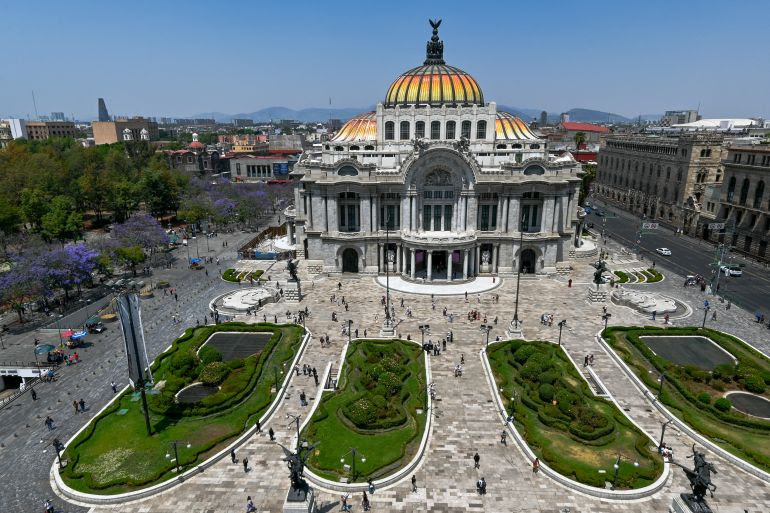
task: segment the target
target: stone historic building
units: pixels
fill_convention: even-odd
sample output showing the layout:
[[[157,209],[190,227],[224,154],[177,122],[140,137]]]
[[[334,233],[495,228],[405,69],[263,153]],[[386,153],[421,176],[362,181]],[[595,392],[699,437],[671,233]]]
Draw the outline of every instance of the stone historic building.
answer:
[[[718,212],[715,221],[725,223],[725,229],[720,233],[708,233],[706,224],[704,234],[711,240],[728,243],[739,251],[764,260],[770,259],[768,251],[768,240],[770,240],[770,149],[760,146],[734,146],[729,148],[724,163],[724,179]]]
[[[722,136],[699,134],[674,137],[663,137],[654,135],[610,136],[605,139],[598,156],[597,176],[594,191],[600,197],[640,216],[655,220],[692,234],[695,230],[707,187],[722,182],[723,176],[721,161],[723,149]]]
[[[576,228],[581,167],[569,154],[559,158],[548,158],[544,141],[519,119],[506,112],[498,112],[495,102],[486,102],[479,84],[468,73],[444,63],[443,46],[435,26],[424,64],[407,71],[395,79],[374,111],[351,118],[318,152],[305,151],[291,173],[298,179],[289,236],[296,237],[297,253],[318,271],[384,273],[387,268],[406,279],[463,280],[482,274],[496,275],[514,272],[518,265],[525,272],[555,272],[557,263],[568,258]]]

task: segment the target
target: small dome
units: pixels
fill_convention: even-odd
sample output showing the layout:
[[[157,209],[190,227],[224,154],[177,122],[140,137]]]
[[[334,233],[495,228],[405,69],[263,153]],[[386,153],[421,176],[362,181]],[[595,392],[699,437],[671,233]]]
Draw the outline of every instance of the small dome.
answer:
[[[376,116],[373,111],[368,113],[360,114],[348,120],[336,134],[332,140],[333,142],[356,141],[376,141],[377,127]]]
[[[517,117],[507,112],[498,112],[496,116],[495,127],[496,140],[537,140],[539,139],[530,129],[524,121]]]

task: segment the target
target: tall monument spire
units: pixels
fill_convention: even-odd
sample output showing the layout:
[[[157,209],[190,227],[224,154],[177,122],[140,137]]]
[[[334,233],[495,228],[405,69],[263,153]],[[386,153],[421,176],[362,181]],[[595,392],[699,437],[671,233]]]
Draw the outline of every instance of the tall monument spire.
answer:
[[[442,20],[435,21],[429,19],[429,23],[433,29],[431,39],[427,44],[425,65],[435,64],[436,65],[441,65],[445,64],[443,57],[443,41],[440,40],[438,34],[438,28],[440,25]]]

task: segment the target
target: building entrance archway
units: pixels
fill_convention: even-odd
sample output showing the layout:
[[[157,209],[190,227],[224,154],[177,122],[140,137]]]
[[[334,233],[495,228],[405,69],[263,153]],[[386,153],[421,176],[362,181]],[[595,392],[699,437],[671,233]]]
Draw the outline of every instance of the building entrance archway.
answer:
[[[536,254],[534,250],[530,249],[525,249],[521,252],[520,261],[520,271],[525,274],[530,274],[535,273],[536,258]]]
[[[359,273],[358,255],[357,250],[350,248],[348,248],[343,251],[342,256],[342,272]]]

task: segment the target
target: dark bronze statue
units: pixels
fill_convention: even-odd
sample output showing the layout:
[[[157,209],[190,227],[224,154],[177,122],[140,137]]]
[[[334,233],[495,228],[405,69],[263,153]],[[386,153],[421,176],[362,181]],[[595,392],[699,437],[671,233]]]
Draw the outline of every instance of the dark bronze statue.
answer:
[[[297,274],[297,265],[294,260],[289,259],[287,263],[287,269],[291,277],[291,280],[294,281],[298,282],[299,280]]]
[[[692,494],[681,494],[682,498],[694,513],[710,513],[711,511],[705,500],[706,493],[710,493],[713,499],[713,492],[716,491],[716,487],[711,480],[711,473],[717,474],[717,472],[713,464],[706,461],[704,453],[698,452],[693,444],[692,449],[693,455],[689,457],[693,458],[694,462],[694,469],[685,468],[682,464],[672,461],[672,464],[679,466],[683,469],[690,483]]]
[[[595,265],[596,270],[594,274],[594,282],[597,286],[605,282],[602,277],[603,273],[608,271],[606,264],[603,260],[599,260]]]
[[[308,486],[304,478],[304,472],[305,462],[308,458],[317,444],[310,447],[304,448],[300,447],[297,452],[291,450],[280,444],[279,444],[283,450],[285,455],[284,460],[287,464],[290,474],[291,487],[290,494],[295,494],[299,495],[307,492]]]

